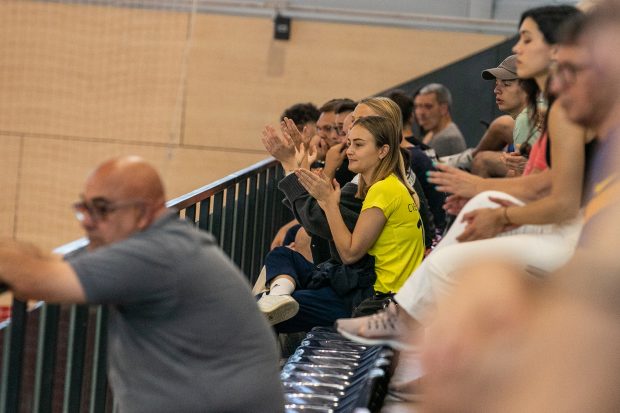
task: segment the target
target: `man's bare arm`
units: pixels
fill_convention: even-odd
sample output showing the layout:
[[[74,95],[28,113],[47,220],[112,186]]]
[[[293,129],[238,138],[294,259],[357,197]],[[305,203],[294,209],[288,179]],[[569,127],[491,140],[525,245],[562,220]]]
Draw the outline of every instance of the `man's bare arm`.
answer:
[[[29,244],[12,241],[2,241],[0,245],[0,281],[8,285],[17,299],[33,299],[59,303],[86,303],[86,297],[81,284],[73,268],[59,256],[43,253],[37,248]]]

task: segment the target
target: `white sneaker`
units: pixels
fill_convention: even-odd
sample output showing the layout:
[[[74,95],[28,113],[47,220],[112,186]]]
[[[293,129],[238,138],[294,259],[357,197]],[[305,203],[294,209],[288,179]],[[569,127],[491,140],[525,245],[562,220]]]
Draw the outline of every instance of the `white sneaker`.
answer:
[[[299,309],[299,303],[290,295],[274,295],[264,294],[257,302],[258,306],[261,311],[267,317],[269,324],[274,325],[283,322],[295,316]]]
[[[369,316],[345,319],[338,319],[335,323],[336,330],[347,339],[363,344],[372,345],[387,345],[397,350],[406,351],[414,350],[416,347],[409,343],[409,329],[407,323],[408,315],[403,311],[392,301],[384,310]]]

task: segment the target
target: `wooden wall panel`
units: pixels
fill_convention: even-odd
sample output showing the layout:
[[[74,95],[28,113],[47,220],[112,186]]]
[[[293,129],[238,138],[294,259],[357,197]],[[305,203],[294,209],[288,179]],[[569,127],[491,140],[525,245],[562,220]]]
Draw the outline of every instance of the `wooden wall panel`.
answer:
[[[21,191],[19,207],[17,233],[18,239],[31,240],[46,248],[52,248],[82,236],[81,230],[73,215],[70,205],[78,200],[85,178],[96,165],[109,158],[122,155],[140,155],[157,167],[163,177],[169,200],[266,158],[263,154],[250,154],[244,153],[133,144],[97,142],[84,142],[72,140],[25,137],[24,141],[23,168],[20,184]]]
[[[469,33],[455,33],[345,24],[293,21],[291,39],[287,42],[272,40],[273,24],[271,20],[259,18],[204,15],[197,15],[195,23],[190,60],[184,142],[189,144],[261,149],[260,142],[254,138],[265,123],[276,121],[284,107],[299,101],[312,101],[319,104],[333,97],[361,98],[465,57],[504,39],[504,37]]]
[[[272,19],[233,16],[179,13],[175,11],[65,4],[55,1],[1,0],[0,13],[0,137],[3,147],[0,157],[0,177],[4,198],[0,203],[0,237],[16,234],[18,239],[33,241],[49,249],[82,235],[69,207],[77,198],[85,175],[98,163],[115,155],[138,154],[152,161],[162,171],[171,199],[265,158],[259,138],[263,125],[275,122],[284,107],[303,100],[319,104],[332,97],[360,98],[447,64],[502,40],[500,36],[439,32],[294,20],[290,42],[274,41]]]
[[[21,138],[17,137],[2,135],[0,134],[0,170],[0,187],[2,190],[2,194],[0,198],[0,237],[13,237],[15,209],[17,196],[18,182],[18,172],[20,156],[20,150]]]
[[[169,12],[37,2],[3,0],[0,4],[0,49],[2,56],[0,67],[0,130],[27,133],[131,141],[177,143],[182,104],[179,100],[181,80],[181,65],[186,36],[188,15]],[[174,141],[170,141],[171,127],[174,132]]]

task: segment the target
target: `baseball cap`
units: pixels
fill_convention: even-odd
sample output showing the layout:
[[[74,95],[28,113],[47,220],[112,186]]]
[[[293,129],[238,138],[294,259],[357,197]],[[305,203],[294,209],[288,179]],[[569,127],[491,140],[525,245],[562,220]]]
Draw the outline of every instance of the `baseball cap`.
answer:
[[[516,67],[516,55],[511,55],[502,61],[498,67],[484,70],[481,74],[483,79],[488,80],[498,79],[503,80],[513,80],[518,78]]]

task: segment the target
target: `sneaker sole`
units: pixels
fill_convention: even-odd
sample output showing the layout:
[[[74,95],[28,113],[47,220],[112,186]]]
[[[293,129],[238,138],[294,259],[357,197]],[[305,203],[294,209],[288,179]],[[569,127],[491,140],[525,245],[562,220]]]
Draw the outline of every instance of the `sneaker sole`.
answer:
[[[293,317],[297,314],[299,309],[299,305],[297,301],[291,300],[283,303],[267,310],[262,309],[263,314],[267,317],[268,322],[272,325],[278,324],[289,319]]]
[[[405,343],[394,340],[384,339],[376,339],[368,338],[353,334],[349,332],[342,330],[337,331],[344,337],[352,341],[362,344],[374,346],[379,345],[385,345],[390,347],[396,350],[403,351],[410,351],[415,350],[415,346],[409,345]]]

